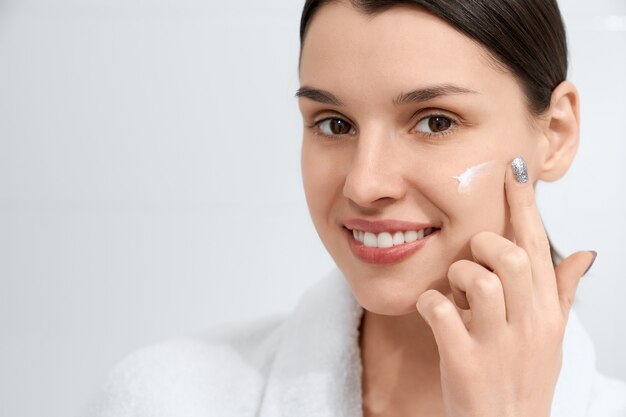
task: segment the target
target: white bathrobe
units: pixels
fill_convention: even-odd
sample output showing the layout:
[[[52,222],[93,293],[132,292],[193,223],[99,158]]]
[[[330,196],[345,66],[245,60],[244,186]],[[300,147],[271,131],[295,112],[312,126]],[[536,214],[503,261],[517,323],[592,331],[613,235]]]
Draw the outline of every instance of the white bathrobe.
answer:
[[[356,301],[344,277],[336,269],[306,292],[293,313],[286,317],[275,317],[248,324],[215,329],[207,337],[173,340],[142,349],[130,355],[113,369],[89,416],[102,417],[362,417],[361,366],[358,342],[358,329],[363,309]],[[626,417],[626,383],[603,376],[596,371],[594,349],[591,341],[572,310],[566,329],[562,370],[557,384],[551,417]]]

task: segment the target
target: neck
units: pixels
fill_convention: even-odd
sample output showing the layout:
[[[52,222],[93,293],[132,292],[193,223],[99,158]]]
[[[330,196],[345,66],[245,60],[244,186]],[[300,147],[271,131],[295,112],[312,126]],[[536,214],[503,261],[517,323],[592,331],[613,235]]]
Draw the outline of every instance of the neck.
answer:
[[[402,316],[389,316],[374,313],[364,310],[361,323],[359,340],[363,370],[362,381],[364,413],[369,416],[384,415],[443,415],[438,351],[434,336],[429,326],[417,311]]]

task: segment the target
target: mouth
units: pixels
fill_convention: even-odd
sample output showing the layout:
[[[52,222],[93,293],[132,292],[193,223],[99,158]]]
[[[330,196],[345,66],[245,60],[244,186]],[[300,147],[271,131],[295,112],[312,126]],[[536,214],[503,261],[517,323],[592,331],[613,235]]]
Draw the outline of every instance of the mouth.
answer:
[[[351,250],[356,257],[365,263],[374,264],[389,264],[401,262],[420,249],[433,237],[435,236],[440,229],[435,227],[429,226],[405,230],[391,230],[375,232],[370,229],[370,231],[344,226],[344,230]]]
[[[356,229],[352,229],[353,238],[367,247],[376,248],[388,248],[414,242],[425,238],[433,233],[438,229],[431,227],[418,230],[401,231],[374,233]]]

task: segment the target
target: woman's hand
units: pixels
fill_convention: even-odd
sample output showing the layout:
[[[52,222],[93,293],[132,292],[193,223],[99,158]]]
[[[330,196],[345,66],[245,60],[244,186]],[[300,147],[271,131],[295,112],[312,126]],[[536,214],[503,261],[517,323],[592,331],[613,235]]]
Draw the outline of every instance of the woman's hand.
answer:
[[[475,261],[461,260],[451,265],[448,275],[455,303],[461,308],[471,310],[471,320],[465,325],[453,303],[437,290],[427,290],[418,298],[417,309],[431,327],[439,349],[442,392],[447,417],[549,417],[562,359],[562,343],[568,316],[580,278],[596,257],[593,252],[578,252],[565,259],[555,270],[552,264],[548,239],[537,210],[532,182],[519,182],[527,170],[522,158],[513,161],[518,167],[516,176],[510,169],[506,172],[505,187],[515,239],[514,243],[494,233],[482,232],[471,238],[471,250]]]

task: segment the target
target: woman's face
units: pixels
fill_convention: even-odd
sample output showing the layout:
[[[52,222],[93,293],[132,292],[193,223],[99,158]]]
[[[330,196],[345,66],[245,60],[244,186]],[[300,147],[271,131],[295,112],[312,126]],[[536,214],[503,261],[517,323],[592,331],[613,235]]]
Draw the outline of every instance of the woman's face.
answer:
[[[511,238],[504,191],[504,176],[511,160],[520,154],[528,162],[531,178],[536,178],[542,141],[527,107],[525,97],[515,78],[496,64],[484,49],[443,21],[417,8],[401,6],[368,17],[342,1],[322,6],[310,24],[301,57],[299,104],[303,118],[302,174],[307,201],[315,227],[324,245],[348,280],[359,303],[368,310],[381,314],[399,315],[414,312],[418,296],[431,287],[448,294],[447,270],[454,261],[464,258],[471,259],[468,240],[479,231],[491,231]],[[355,239],[352,229],[363,232],[365,243]],[[413,224],[401,224],[388,221],[408,222]]]

